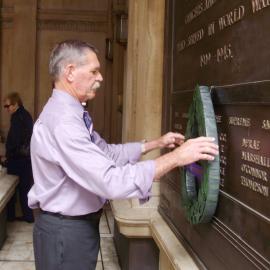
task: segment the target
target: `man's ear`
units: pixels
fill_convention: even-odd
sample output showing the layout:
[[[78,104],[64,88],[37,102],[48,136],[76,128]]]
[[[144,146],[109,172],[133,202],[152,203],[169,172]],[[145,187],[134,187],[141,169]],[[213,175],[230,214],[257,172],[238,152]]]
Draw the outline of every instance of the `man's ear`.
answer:
[[[72,82],[74,81],[74,74],[75,66],[73,64],[69,64],[65,67],[64,74],[65,76],[67,81],[71,83]]]

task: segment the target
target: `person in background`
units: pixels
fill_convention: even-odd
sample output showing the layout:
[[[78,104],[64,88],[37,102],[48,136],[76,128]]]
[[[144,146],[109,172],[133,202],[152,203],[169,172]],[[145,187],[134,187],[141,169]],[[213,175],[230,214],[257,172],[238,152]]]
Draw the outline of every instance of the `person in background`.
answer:
[[[99,222],[103,205],[107,199],[124,199],[136,197],[143,201],[149,198],[153,179],[159,179],[167,172],[179,166],[183,166],[201,159],[211,161],[218,152],[218,148],[212,138],[201,137],[184,142],[184,138],[182,134],[170,132],[159,138],[145,143],[138,142],[115,145],[106,143],[94,129],[92,120],[88,112],[84,110],[82,103],[94,99],[103,79],[101,73],[96,48],[90,44],[76,40],[69,40],[57,44],[51,53],[49,68],[54,84],[53,92],[35,124],[31,144],[31,155],[33,168],[34,184],[28,195],[30,207],[34,209],[40,208],[40,213],[35,220],[33,236],[36,270],[95,270],[100,243],[99,228]],[[139,161],[141,155],[151,150],[165,147],[176,148],[172,151],[153,160]]]
[[[14,92],[7,95],[4,101],[4,107],[11,116],[10,119],[10,126],[7,137],[6,144],[6,157],[7,174],[19,175],[19,182],[17,189],[19,196],[22,213],[22,217],[16,217],[15,212],[16,192],[7,205],[7,217],[8,221],[20,220],[25,221],[30,223],[34,221],[33,216],[32,209],[29,208],[28,203],[27,195],[33,183],[33,179],[32,172],[30,154],[30,143],[33,127],[33,121],[31,115],[24,107],[21,99],[18,93]]]

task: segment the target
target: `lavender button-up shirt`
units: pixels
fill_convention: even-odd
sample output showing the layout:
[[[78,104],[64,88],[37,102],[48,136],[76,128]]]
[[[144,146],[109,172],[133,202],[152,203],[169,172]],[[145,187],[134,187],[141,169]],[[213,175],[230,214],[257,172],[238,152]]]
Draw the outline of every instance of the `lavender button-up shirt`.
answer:
[[[68,215],[81,215],[98,211],[103,205],[106,199],[116,199],[136,197],[143,199],[148,198],[154,175],[155,165],[153,160],[137,162],[141,155],[141,143],[129,143],[117,145],[107,144],[94,130],[92,142],[83,119],[83,108],[78,100],[63,91],[54,89],[52,95],[35,124],[31,141],[31,155],[34,179],[34,184],[28,195],[29,208],[40,208],[46,211],[55,212]]]

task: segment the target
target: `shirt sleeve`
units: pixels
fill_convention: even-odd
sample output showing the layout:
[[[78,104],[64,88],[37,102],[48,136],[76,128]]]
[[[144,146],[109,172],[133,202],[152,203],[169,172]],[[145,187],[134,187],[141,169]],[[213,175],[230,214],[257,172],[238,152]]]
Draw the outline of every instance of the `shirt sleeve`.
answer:
[[[137,142],[133,143],[117,144],[107,144],[106,142],[98,133],[94,131],[94,141],[95,143],[101,150],[105,152],[107,156],[114,160],[117,166],[121,166],[127,164],[127,163],[134,164],[140,159],[141,155],[141,143]]]
[[[115,160],[120,159],[115,157],[122,150],[112,151],[108,145],[105,148],[106,152],[100,149],[101,142],[97,145],[91,142],[89,134],[84,129],[66,124],[61,124],[56,127],[54,134],[55,140],[55,154],[59,164],[67,176],[73,181],[85,189],[101,197],[108,199],[120,199],[136,197],[143,199],[148,197],[151,188],[155,170],[155,163],[151,160],[139,162],[135,164],[127,164],[119,166]],[[114,153],[114,159],[107,156],[107,152]],[[133,149],[129,147],[123,147],[127,153]]]

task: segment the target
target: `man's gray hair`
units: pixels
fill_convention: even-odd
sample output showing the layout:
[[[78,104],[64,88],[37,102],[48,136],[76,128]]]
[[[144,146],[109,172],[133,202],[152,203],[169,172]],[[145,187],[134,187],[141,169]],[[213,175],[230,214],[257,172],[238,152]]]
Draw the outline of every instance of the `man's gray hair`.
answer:
[[[89,50],[97,54],[98,50],[92,45],[86,42],[81,41],[77,40],[67,40],[57,44],[53,49],[50,56],[49,67],[49,72],[54,82],[58,80],[65,66],[70,63],[78,65],[83,65],[85,62],[85,57]]]

